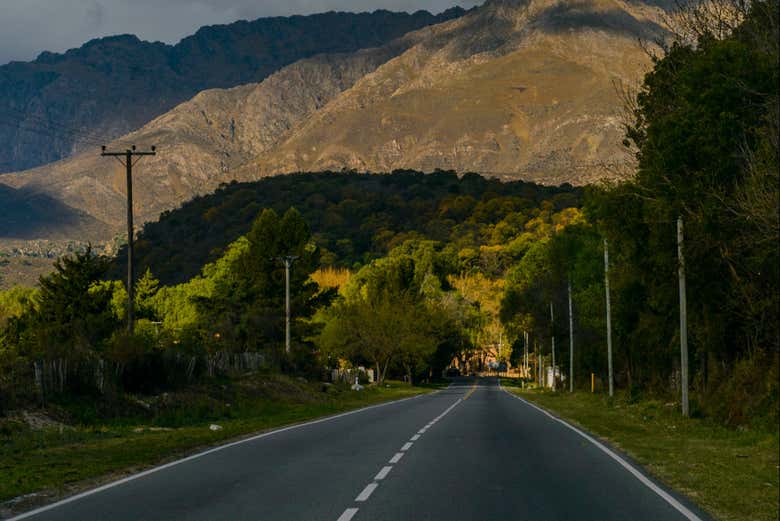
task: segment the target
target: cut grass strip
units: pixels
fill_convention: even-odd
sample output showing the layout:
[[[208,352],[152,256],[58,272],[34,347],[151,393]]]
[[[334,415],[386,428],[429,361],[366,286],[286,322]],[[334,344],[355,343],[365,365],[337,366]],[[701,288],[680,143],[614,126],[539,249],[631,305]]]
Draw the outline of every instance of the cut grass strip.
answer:
[[[523,390],[513,387],[511,391],[604,439],[633,458],[657,478],[687,496],[719,520],[728,521],[756,520],[777,521],[779,513],[780,483],[778,478],[780,443],[777,433],[732,430],[702,419],[684,419],[675,404],[666,404],[655,399],[631,403],[621,396],[610,400],[607,396],[587,393],[557,393]]]

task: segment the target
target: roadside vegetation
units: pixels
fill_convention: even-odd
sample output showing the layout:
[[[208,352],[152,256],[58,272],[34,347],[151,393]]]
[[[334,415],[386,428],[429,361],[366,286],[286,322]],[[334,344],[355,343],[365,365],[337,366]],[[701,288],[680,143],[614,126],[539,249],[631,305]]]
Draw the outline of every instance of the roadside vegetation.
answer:
[[[524,331],[530,335],[534,357],[550,361],[553,335],[563,344],[563,375],[568,374],[568,283],[572,288],[575,343],[575,372],[580,375],[596,374],[600,390],[607,388],[604,240],[609,246],[615,385],[633,394],[651,394],[678,401],[680,385],[680,349],[677,229],[678,216],[684,221],[684,250],[686,272],[691,410],[694,416],[711,417],[725,425],[777,429],[780,340],[780,174],[778,170],[778,11],[776,1],[753,3],[742,24],[718,38],[701,25],[697,41],[674,43],[646,77],[630,113],[626,143],[637,155],[637,175],[623,182],[587,189],[584,207],[584,220],[534,244],[522,260],[509,270],[500,314],[505,325],[518,338]],[[558,321],[550,320],[550,305],[557,311]],[[576,383],[585,386],[590,378],[579,378]]]

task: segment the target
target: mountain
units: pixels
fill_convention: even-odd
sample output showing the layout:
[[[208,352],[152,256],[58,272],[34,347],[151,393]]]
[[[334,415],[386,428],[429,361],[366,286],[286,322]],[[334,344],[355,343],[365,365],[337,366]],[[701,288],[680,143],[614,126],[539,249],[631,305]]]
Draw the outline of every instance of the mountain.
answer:
[[[261,83],[226,89],[207,90],[152,121],[141,129],[110,144],[111,149],[122,149],[132,143],[158,146],[158,155],[139,162],[134,179],[134,200],[138,223],[155,220],[161,212],[176,207],[195,196],[209,193],[222,183],[246,178],[239,168],[268,151],[287,133],[365,75],[424,38],[429,28],[408,34],[384,46],[348,54],[320,55],[297,62],[275,73]],[[120,230],[125,218],[125,171],[119,163],[103,157],[95,149],[59,162],[23,172],[0,176],[0,186],[4,183],[26,197],[43,194],[61,202],[75,213],[86,212],[112,229]],[[13,232],[0,229],[0,238]],[[52,231],[60,227],[57,221],[51,223]]]
[[[635,0],[492,0],[458,18],[413,31],[383,46],[350,53],[318,55],[285,67],[261,82],[230,89],[207,90],[111,145],[115,147],[158,144],[159,155],[142,162],[137,169],[135,197],[139,223],[156,219],[160,213],[232,180],[247,181],[270,175],[300,171],[351,170],[381,172],[397,169],[473,171],[510,179],[523,179],[552,184],[584,184],[610,175],[610,168],[620,168],[631,159],[622,147],[621,98],[616,84],[636,85],[652,64],[643,42],[664,38],[664,4]],[[92,151],[44,167],[0,177],[0,181],[25,194],[44,194],[119,231],[124,221],[124,171]]]
[[[465,13],[458,7],[436,16],[422,10],[412,14],[383,11],[356,14],[332,12],[309,16],[276,17],[203,28],[174,46],[142,41],[130,34],[94,40],[63,54],[44,52],[33,63],[14,62],[0,67],[0,140],[5,145],[0,151],[0,173],[27,169],[61,159],[104,140],[115,138],[134,130],[205,89],[224,88],[261,81],[275,71],[298,60],[322,53],[344,53],[382,45],[415,29],[454,18]]]
[[[610,167],[620,168],[629,159],[621,144],[624,132],[620,117],[621,102],[616,85],[636,85],[651,62],[641,43],[663,38],[665,32],[659,22],[663,13],[659,6],[635,1],[611,0],[564,1],[491,0],[471,15],[437,26],[431,36],[373,72],[304,123],[268,154],[251,164],[260,174],[345,168],[370,171],[454,169],[550,183],[571,182],[579,185],[605,177]]]

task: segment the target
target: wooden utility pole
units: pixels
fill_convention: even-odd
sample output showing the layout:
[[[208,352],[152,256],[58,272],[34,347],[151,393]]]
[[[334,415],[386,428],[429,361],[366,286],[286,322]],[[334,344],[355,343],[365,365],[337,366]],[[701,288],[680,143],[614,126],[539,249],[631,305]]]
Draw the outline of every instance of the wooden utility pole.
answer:
[[[285,351],[288,356],[291,351],[291,333],[290,329],[291,319],[290,288],[290,270],[294,261],[299,258],[296,256],[286,256],[278,258],[285,265],[285,286],[286,290],[285,299],[286,319],[285,324],[286,325],[285,332]]]
[[[573,392],[574,374],[574,343],[573,324],[572,301],[572,292],[571,279],[569,276],[568,283],[568,301],[569,323],[570,354],[569,359],[569,389],[570,393]]]
[[[134,299],[135,295],[134,280],[134,266],[133,262],[134,242],[133,205],[132,174],[133,166],[144,156],[156,156],[156,147],[152,146],[150,151],[142,152],[137,151],[135,144],[131,148],[121,152],[111,152],[107,151],[105,146],[102,147],[101,157],[114,157],[126,167],[127,203],[128,262],[127,271],[127,291],[128,295],[127,314],[127,325],[129,334],[133,334],[134,330]],[[135,156],[139,158],[134,161]]]
[[[527,379],[529,376],[529,348],[528,343],[529,339],[528,332],[524,330],[524,375]]]
[[[555,391],[556,389],[556,377],[555,354],[555,329],[553,304],[554,303],[550,302],[551,329],[551,353],[552,375],[552,390]]]
[[[678,268],[679,290],[680,322],[681,369],[681,388],[682,414],[687,417],[689,413],[688,380],[688,364],[687,319],[687,306],[686,285],[685,264],[683,252],[684,239],[683,220],[681,216],[677,219]]]
[[[605,290],[606,296],[606,314],[607,336],[608,358],[608,376],[609,396],[612,397],[614,392],[613,375],[612,350],[612,338],[611,315],[611,307],[609,283],[609,257],[607,240],[605,237],[604,242]]]
[[[537,353],[537,374],[538,380],[540,387],[544,388],[544,383],[542,377],[542,367],[543,363],[542,361],[543,357],[539,345],[538,340],[535,344],[535,349]]]

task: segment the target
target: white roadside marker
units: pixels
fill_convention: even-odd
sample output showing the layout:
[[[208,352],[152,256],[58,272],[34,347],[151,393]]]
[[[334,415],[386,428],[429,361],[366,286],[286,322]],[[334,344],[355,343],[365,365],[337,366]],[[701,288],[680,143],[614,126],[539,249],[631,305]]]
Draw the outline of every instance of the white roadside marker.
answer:
[[[402,446],[401,451],[406,451],[412,447],[413,443],[411,442],[407,442]]]
[[[378,483],[369,483],[364,489],[355,499],[356,502],[363,502],[369,499],[371,495],[378,486]]]
[[[347,508],[338,519],[337,521],[350,521],[358,511],[360,509],[356,508]]]
[[[398,463],[403,456],[405,454],[402,452],[398,452],[400,453],[396,453],[389,461],[389,463],[395,464]]]
[[[389,473],[392,469],[392,466],[384,466],[375,477],[374,480],[377,481],[383,480]]]

